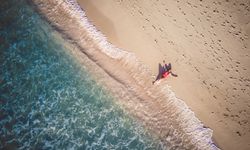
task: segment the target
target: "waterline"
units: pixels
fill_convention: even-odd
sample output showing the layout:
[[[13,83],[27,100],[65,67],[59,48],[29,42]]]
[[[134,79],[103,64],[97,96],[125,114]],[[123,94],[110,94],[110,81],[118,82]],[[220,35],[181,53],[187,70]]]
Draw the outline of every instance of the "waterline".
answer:
[[[54,33],[55,31],[34,12],[27,4],[26,0],[11,0],[2,2],[0,15],[1,21],[0,39],[3,44],[0,45],[0,103],[1,101],[0,109],[1,139],[0,148],[39,149],[163,149],[162,144],[150,136],[140,124],[129,117],[126,113],[113,103],[113,96],[109,93],[93,79],[90,73],[85,69],[86,67],[76,61],[74,56],[70,55],[60,40],[58,40]]]
[[[100,75],[97,80],[106,86],[116,99],[116,102],[124,108],[144,124],[149,130],[157,135],[165,145],[171,148],[176,149],[218,149],[211,140],[212,134],[212,130],[203,126],[203,125],[200,121],[182,100],[178,99],[168,86],[164,84],[156,86],[152,86],[152,77],[146,66],[139,62],[135,55],[122,50],[107,42],[106,38],[91,25],[86,17],[84,12],[79,6],[75,0],[66,0],[59,2],[55,0],[50,1],[44,0],[32,0],[38,12],[48,20],[64,37],[68,41],[69,41],[78,48],[79,53],[81,53],[91,61],[94,65],[93,69],[89,68],[93,74]]]

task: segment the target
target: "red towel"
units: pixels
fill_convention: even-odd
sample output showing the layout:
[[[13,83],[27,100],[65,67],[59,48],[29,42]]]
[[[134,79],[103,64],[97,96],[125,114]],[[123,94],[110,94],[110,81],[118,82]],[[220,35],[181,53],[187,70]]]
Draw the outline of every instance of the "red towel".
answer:
[[[163,73],[162,77],[165,78],[171,73],[167,71],[168,72]]]

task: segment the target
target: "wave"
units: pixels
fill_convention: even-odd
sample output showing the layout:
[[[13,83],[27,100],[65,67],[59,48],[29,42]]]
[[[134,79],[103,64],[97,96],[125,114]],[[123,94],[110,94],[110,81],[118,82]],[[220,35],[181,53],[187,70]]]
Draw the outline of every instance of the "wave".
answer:
[[[212,140],[212,130],[205,127],[202,123],[181,99],[178,99],[170,88],[170,87],[165,84],[152,85],[153,76],[148,68],[144,64],[140,62],[134,54],[125,51],[116,47],[107,41],[106,37],[93,26],[88,20],[84,12],[75,0],[30,0],[37,11],[70,43],[74,46],[73,50],[77,59],[85,65],[91,73],[95,76],[99,83],[105,86],[112,94],[115,98],[116,102],[119,104],[132,115],[144,124],[147,129],[158,136],[167,149],[219,149]]]

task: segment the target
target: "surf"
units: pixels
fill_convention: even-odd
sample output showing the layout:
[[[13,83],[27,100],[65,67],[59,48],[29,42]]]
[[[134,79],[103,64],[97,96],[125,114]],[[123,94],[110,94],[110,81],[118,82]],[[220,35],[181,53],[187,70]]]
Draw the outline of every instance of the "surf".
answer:
[[[153,78],[151,73],[147,67],[140,62],[134,54],[118,48],[108,42],[104,35],[98,31],[89,21],[81,7],[73,0],[66,0],[62,1],[56,0],[31,0],[33,6],[62,36],[65,40],[69,42],[72,47],[71,49],[79,63],[82,63],[86,65],[88,70],[95,79],[109,91],[115,97],[114,101],[125,109],[131,115],[138,119],[142,124],[154,134],[158,136],[162,142],[170,148],[181,149],[219,149],[212,140],[212,130],[204,126],[200,120],[195,115],[182,100],[177,98],[172,90],[164,83],[156,86],[152,86],[152,82]]]
[[[0,25],[0,39],[1,41],[0,50],[0,130],[1,135],[0,142],[0,149],[106,149],[162,149],[164,148],[157,138],[153,137],[144,129],[140,123],[131,117],[117,105],[113,101],[113,96],[106,91],[104,87],[94,80],[92,76],[87,70],[86,65],[90,66],[92,61],[82,58],[77,61],[77,51],[72,47],[45,21],[28,5],[26,0],[10,0],[1,2],[0,17],[3,21]],[[84,60],[84,64],[79,61]]]

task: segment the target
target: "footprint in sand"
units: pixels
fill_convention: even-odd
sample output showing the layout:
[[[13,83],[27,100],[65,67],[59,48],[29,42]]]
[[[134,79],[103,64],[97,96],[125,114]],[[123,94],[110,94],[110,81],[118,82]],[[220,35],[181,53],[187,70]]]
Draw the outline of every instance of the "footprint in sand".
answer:
[[[236,132],[238,136],[241,136],[241,133],[238,131]]]
[[[186,13],[184,11],[180,12],[184,15],[186,15]]]
[[[138,10],[138,11],[143,17],[143,13],[142,12]]]
[[[152,26],[154,29],[155,31],[156,29],[156,28],[153,24]]]
[[[223,113],[224,118],[225,117],[226,117],[230,116],[226,113]]]

